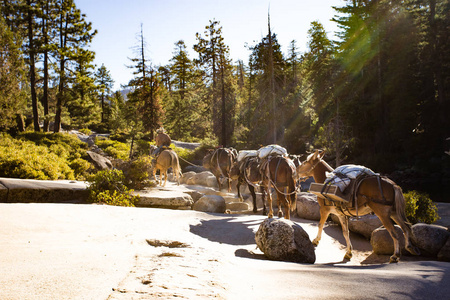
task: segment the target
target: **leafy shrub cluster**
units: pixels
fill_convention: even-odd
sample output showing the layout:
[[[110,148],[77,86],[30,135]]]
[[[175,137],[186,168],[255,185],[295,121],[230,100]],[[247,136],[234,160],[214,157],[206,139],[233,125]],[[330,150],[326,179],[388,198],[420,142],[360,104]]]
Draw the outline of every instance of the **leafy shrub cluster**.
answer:
[[[72,180],[76,178],[76,174],[69,164],[69,157],[73,158],[77,157],[75,150],[68,150],[62,145],[55,142],[43,135],[41,140],[45,140],[42,144],[23,139],[14,139],[3,132],[0,136],[0,176],[4,177],[47,180],[67,179]],[[82,163],[78,160],[79,166],[76,172],[81,172],[85,169]],[[49,146],[44,144],[48,141]]]
[[[428,195],[429,194],[419,192],[414,190],[403,194],[406,201],[406,215],[409,221],[414,224],[417,223],[425,223],[429,224],[433,223],[439,219],[436,205],[432,201]]]
[[[24,141],[31,141],[37,146],[47,147],[49,152],[57,155],[60,159],[65,160],[67,164],[73,171],[75,179],[84,180],[88,170],[91,166],[87,159],[86,151],[87,149],[87,144],[79,140],[79,139],[76,135],[64,133],[27,132],[18,134],[17,139]],[[61,179],[72,179],[70,178],[58,178]]]
[[[121,168],[125,176],[125,183],[127,187],[135,189],[141,189],[145,187],[152,186],[152,182],[149,180],[150,176],[151,168],[151,161],[152,159],[148,156],[140,156],[136,159],[134,159],[124,164]]]
[[[81,128],[83,129],[79,129],[79,133],[80,132],[86,135],[90,135],[92,132],[90,129],[86,128]]]
[[[133,190],[128,188],[125,184],[125,176],[121,170],[104,170],[92,175],[88,178],[89,183],[90,195],[89,199],[94,203],[100,203],[119,206],[130,206],[134,207],[136,202],[139,200],[139,196],[132,194]]]
[[[109,139],[97,138],[96,137],[95,143],[96,145],[109,155],[117,159],[127,160],[129,156],[130,150],[130,146],[126,143],[121,142]]]

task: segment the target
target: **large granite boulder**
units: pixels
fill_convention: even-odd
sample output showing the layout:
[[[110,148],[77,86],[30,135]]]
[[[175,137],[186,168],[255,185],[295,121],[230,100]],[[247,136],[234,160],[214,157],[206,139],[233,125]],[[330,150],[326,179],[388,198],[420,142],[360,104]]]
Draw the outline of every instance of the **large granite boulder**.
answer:
[[[437,256],[438,260],[443,261],[450,262],[450,238],[449,238],[444,246],[442,247]]]
[[[183,172],[182,177],[181,175],[180,183],[185,184],[186,184],[188,180],[196,174],[195,172],[191,171],[187,172]]]
[[[171,191],[159,190],[146,190],[144,191],[134,192],[134,194],[139,195],[139,199],[136,204],[136,206],[141,207],[164,208],[175,209],[190,210],[194,202],[192,198],[189,194]]]
[[[207,180],[212,177],[215,179],[214,175],[210,172],[209,171],[205,171],[200,173],[194,173],[196,174],[190,177],[186,180],[186,184],[191,185],[199,185],[208,186],[208,182]]]
[[[204,195],[204,196],[200,198],[197,202],[195,202],[192,208],[193,210],[205,212],[218,213],[224,213],[226,209],[226,205],[225,200],[222,196],[216,195]]]
[[[318,202],[317,201],[317,196],[311,193],[302,192],[297,195],[296,202],[296,208],[297,216],[304,219],[313,220],[320,220],[320,206]]]
[[[383,227],[381,227],[374,230],[372,234],[370,242],[372,246],[374,254],[385,255],[392,255],[394,252],[394,245],[393,240],[388,231]],[[402,230],[398,225],[395,225],[395,229],[399,237],[399,241],[402,255],[409,253],[405,248],[405,242]]]
[[[207,171],[205,167],[196,165],[194,166],[190,165],[185,168],[184,168],[183,172],[191,172],[191,171],[196,173],[200,173],[204,171]]]
[[[412,228],[414,235],[412,239],[413,244],[420,248],[422,255],[426,256],[437,257],[438,254],[447,242],[449,240],[450,234],[445,227],[437,225],[432,225],[421,223],[419,223],[412,226]]]
[[[96,169],[99,170],[110,170],[114,167],[113,166],[110,160],[107,158],[103,156],[92,151],[88,151],[86,152],[88,155],[88,161],[93,164]]]
[[[266,218],[261,224],[255,235],[255,240],[258,247],[269,259],[283,261],[287,261],[303,263],[314,263],[316,258],[315,256],[314,247],[310,240],[308,235],[301,226],[289,220],[283,219]]]
[[[205,186],[211,187],[214,188],[218,188],[218,185],[216,177],[213,174],[212,176],[208,176],[205,180]]]
[[[226,209],[231,213],[243,212],[247,212],[250,210],[250,206],[248,203],[242,202],[227,202],[226,205]]]
[[[55,180],[57,181],[45,180],[19,179],[12,178],[0,178],[0,202],[13,203],[86,203],[89,196],[89,191],[85,182],[64,180]]]
[[[382,226],[382,222],[380,220],[377,216],[372,214],[367,214],[369,215],[365,215],[358,218],[349,218],[349,230],[356,233],[363,235],[365,238],[370,239],[374,230]]]

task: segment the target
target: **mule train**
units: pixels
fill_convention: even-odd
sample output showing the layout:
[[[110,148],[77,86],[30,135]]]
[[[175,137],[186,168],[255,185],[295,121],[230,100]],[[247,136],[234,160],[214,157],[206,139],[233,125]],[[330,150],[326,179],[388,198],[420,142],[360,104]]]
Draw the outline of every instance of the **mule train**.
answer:
[[[277,145],[269,145],[257,150],[246,150],[240,151],[238,155],[235,149],[229,148],[219,148],[208,152],[203,161],[203,166],[209,169],[216,177],[220,190],[221,188],[220,177],[226,178],[228,183],[228,191],[232,190],[230,185],[232,179],[237,181],[237,188],[238,196],[242,201],[242,196],[240,190],[240,186],[246,183],[252,196],[253,202],[253,212],[257,213],[257,208],[255,188],[259,188],[262,195],[263,209],[263,215],[268,214],[269,217],[273,217],[272,198],[271,192],[272,188],[276,191],[277,196],[278,214],[279,217],[285,216],[285,218],[290,219],[290,212],[294,207],[295,200],[298,187],[297,183],[296,166],[293,160],[289,158],[286,149]],[[265,201],[267,195],[268,211]],[[283,205],[285,209],[284,214],[281,208]]]
[[[203,159],[203,166],[211,171],[216,178],[220,191],[222,187],[221,178],[226,178],[228,191],[231,192],[231,180],[237,181],[236,187],[239,199],[243,200],[240,188],[241,184],[247,184],[253,200],[253,212],[257,213],[257,205],[255,189],[259,188],[262,195],[263,208],[262,213],[270,218],[274,216],[272,204],[272,188],[277,194],[278,216],[290,219],[290,212],[295,209],[296,194],[300,187],[300,181],[310,177],[314,178],[315,183],[314,188],[320,186],[321,190],[313,190],[311,185],[310,191],[318,195],[317,199],[320,206],[320,218],[317,235],[312,244],[317,246],[321,238],[324,225],[330,213],[334,214],[339,218],[347,247],[344,259],[352,259],[352,245],[349,237],[348,218],[373,213],[378,217],[393,239],[394,245],[394,253],[390,258],[390,262],[398,262],[400,255],[399,237],[395,229],[393,221],[400,226],[405,237],[405,248],[414,255],[419,255],[419,249],[413,245],[411,241],[412,233],[411,226],[407,221],[405,211],[405,201],[401,188],[388,178],[372,172],[359,173],[355,178],[351,178],[339,172],[350,165],[341,166],[335,170],[323,160],[324,152],[317,150],[306,158],[302,163],[298,157],[289,156],[285,148],[277,145],[269,145],[256,150],[243,150],[239,152],[232,148],[220,148],[209,150]],[[162,174],[167,181],[167,169],[172,167],[179,183],[180,169],[177,154],[170,149],[162,150],[155,163],[153,174],[161,168],[160,185]],[[346,195],[339,194],[340,187],[334,186],[333,179],[346,180],[350,185],[343,188]],[[332,186],[336,194],[328,192]],[[267,207],[265,200],[267,196]]]

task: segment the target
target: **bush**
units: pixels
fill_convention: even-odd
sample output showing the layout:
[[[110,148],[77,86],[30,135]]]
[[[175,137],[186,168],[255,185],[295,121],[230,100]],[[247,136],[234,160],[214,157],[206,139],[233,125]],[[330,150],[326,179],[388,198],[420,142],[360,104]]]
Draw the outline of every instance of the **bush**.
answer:
[[[83,129],[79,129],[79,133],[80,132],[86,135],[91,135],[92,131],[90,129],[86,128],[81,128]]]
[[[138,201],[139,197],[132,194],[133,190],[130,190],[124,185],[125,177],[122,171],[118,170],[104,170],[90,176],[88,180],[90,184],[89,188],[90,192],[90,201],[97,203],[102,203],[110,205],[125,206],[135,206],[135,203]]]
[[[37,145],[31,141],[13,139],[13,138],[6,134],[0,134],[0,177],[47,180],[67,179],[71,180],[75,179],[74,172],[69,166],[65,156],[61,154],[67,152],[59,147],[52,147],[57,153],[52,152],[51,149],[43,145]]]
[[[148,156],[141,156],[125,164],[123,172],[124,172],[125,176],[126,185],[130,188],[137,189],[141,189],[152,185],[152,182],[149,180],[151,167],[151,158]]]
[[[141,140],[136,140],[134,145],[133,152],[133,157],[148,155],[149,155],[150,151],[150,142],[140,139]]]
[[[69,163],[70,168],[74,171],[75,178],[79,180],[84,180],[88,171],[91,167],[91,165],[87,160],[80,158],[76,158]]]
[[[427,194],[423,193],[414,190],[406,193],[404,195],[406,202],[406,209],[405,209],[408,220],[413,224],[418,223],[425,223],[429,224],[433,223],[439,219],[436,206]]]
[[[96,138],[95,144],[100,148],[106,153],[111,156],[117,159],[127,160],[129,156],[130,148],[130,146],[125,143],[124,143],[117,141],[106,139],[102,139]]]

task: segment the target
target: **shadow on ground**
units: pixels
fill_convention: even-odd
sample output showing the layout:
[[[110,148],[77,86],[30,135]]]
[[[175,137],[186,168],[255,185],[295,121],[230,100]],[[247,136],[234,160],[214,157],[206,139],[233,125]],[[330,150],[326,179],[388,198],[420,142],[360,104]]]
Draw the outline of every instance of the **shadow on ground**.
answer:
[[[201,220],[199,225],[190,225],[190,232],[214,242],[223,243],[231,245],[248,245],[255,244],[255,234],[252,227],[259,226],[262,220],[243,220],[240,218],[229,217],[231,218],[207,220]]]

